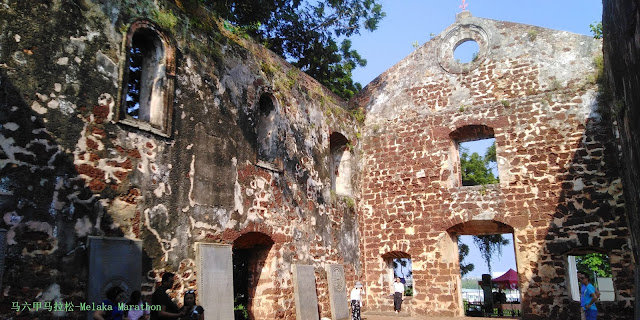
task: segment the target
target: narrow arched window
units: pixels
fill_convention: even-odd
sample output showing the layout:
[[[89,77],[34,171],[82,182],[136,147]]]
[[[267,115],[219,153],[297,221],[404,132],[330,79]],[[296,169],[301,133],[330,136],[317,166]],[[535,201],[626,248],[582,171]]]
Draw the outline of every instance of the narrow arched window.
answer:
[[[350,144],[347,138],[342,134],[338,132],[335,132],[330,135],[330,151],[331,159],[330,163],[331,167],[332,189],[337,194],[351,196],[352,192],[351,177],[352,173],[351,166],[351,155]]]
[[[283,170],[282,153],[279,132],[279,117],[276,106],[275,99],[271,94],[265,93],[260,98],[257,113],[257,164],[268,169],[279,171]]]
[[[173,93],[173,85],[175,70],[175,51],[168,38],[151,22],[142,20],[133,23],[126,37],[126,58],[123,73],[122,90],[122,105],[120,115],[121,122],[146,130],[152,131],[164,135],[170,135]]]

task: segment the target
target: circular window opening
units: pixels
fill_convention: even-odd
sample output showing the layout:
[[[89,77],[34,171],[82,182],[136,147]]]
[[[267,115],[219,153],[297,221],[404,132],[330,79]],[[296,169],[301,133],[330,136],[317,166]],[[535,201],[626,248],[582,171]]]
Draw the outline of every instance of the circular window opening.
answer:
[[[470,39],[468,39],[458,45],[454,49],[454,58],[456,62],[461,63],[468,63],[473,62],[477,60],[479,55],[479,46],[477,42]]]

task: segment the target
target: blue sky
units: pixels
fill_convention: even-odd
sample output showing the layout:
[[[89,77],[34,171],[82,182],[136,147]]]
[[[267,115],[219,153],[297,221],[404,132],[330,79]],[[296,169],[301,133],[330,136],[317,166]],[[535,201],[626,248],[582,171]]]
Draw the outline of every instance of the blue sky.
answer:
[[[357,50],[368,62],[367,66],[354,70],[353,79],[365,86],[376,77],[411,53],[415,49],[412,44],[417,41],[420,46],[431,39],[430,33],[438,34],[455,22],[455,16],[460,10],[461,0],[378,0],[387,15],[380,23],[377,30],[373,32],[365,32],[361,35],[352,38],[352,48]],[[590,24],[601,21],[602,11],[602,0],[524,0],[520,1],[492,0],[467,0],[467,9],[473,16],[527,24],[581,34],[591,35]],[[516,269],[512,237],[510,239],[511,244],[503,248],[502,258],[491,264],[494,272],[505,272],[510,268]],[[473,263],[476,268],[469,276],[479,276],[488,271],[484,263],[470,237],[465,240],[470,247],[470,254],[466,260]],[[483,156],[484,150],[476,150]]]
[[[461,0],[378,0],[387,16],[380,22],[378,29],[373,32],[365,32],[352,38],[352,48],[357,50],[368,62],[366,67],[357,68],[353,73],[353,79],[364,86],[380,74],[410,54],[414,49],[412,44],[416,41],[421,45],[428,41],[431,33],[438,34],[455,22],[455,16],[460,10]],[[602,0],[524,0],[520,1],[492,0],[467,0],[467,9],[473,16],[528,24],[587,35],[591,34],[589,24],[601,20],[602,12]]]

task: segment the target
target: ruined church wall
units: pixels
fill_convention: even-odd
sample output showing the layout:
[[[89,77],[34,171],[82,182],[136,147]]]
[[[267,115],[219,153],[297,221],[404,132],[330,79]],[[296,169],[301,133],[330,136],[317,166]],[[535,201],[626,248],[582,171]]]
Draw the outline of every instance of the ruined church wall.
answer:
[[[178,280],[172,293],[178,302],[186,289],[197,288],[195,242],[230,244],[250,231],[268,235],[275,242],[255,277],[255,299],[252,312],[257,319],[292,319],[296,316],[290,265],[297,263],[315,266],[321,316],[331,316],[324,265],[328,263],[344,264],[348,284],[358,277],[361,270],[358,224],[352,199],[331,191],[331,178],[335,165],[330,159],[329,135],[338,131],[350,141],[353,181],[358,180],[359,145],[356,136],[358,124],[344,108],[346,104],[310,78],[270,52],[221,26],[193,1],[28,1],[10,0],[0,6],[0,210],[3,216],[0,226],[8,230],[0,315],[27,318],[50,315],[11,311],[12,302],[57,301],[76,305],[87,300],[87,283],[89,278],[87,236],[121,237],[143,241],[143,293],[150,293],[164,271],[176,272]],[[140,126],[123,124],[119,115],[125,38],[130,25],[141,17],[157,24],[175,50],[175,66],[173,99],[170,103],[170,131],[164,135]],[[264,93],[274,99],[276,111],[274,134],[279,156],[272,166],[258,166],[257,122],[259,102]],[[76,309],[55,313],[69,319],[86,317]],[[359,192],[355,183],[353,197]]]
[[[615,158],[618,150],[609,124],[601,118],[596,100],[597,95],[595,58],[601,54],[601,43],[589,37],[524,25],[462,16],[457,22],[377,78],[352,101],[367,111],[364,146],[362,196],[359,207],[369,309],[391,311],[389,270],[384,257],[409,255],[413,264],[414,296],[405,300],[405,306],[414,314],[457,316],[463,315],[456,236],[461,234],[513,232],[524,319],[579,319],[579,303],[571,301],[569,290],[568,255],[582,249],[606,252],[612,265],[616,301],[599,303],[600,315],[608,319],[632,319],[634,266],[630,248],[631,243],[624,207],[622,184]],[[461,187],[456,139],[473,138],[483,126],[492,128],[496,144],[500,184]],[[467,64],[456,63],[451,54],[454,44],[471,36],[481,48],[477,59]]]

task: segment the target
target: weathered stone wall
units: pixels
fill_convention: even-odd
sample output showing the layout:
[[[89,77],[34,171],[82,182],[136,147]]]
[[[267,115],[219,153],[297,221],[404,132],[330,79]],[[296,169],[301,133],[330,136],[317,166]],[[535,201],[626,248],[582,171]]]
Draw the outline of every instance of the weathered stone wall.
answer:
[[[622,148],[621,157],[622,170],[621,174],[624,184],[625,204],[634,246],[633,250],[635,262],[640,258],[640,135],[638,131],[640,127],[640,95],[639,67],[640,55],[640,44],[637,40],[640,36],[640,24],[637,19],[640,13],[640,9],[637,1],[617,1],[603,0],[603,6],[604,60],[608,91],[609,96],[603,100],[611,118],[616,120]],[[635,319],[640,318],[640,305],[636,299]],[[640,292],[640,278],[636,278],[636,297]]]
[[[414,313],[447,316],[463,315],[456,238],[460,234],[513,233],[524,319],[580,319],[579,303],[570,301],[568,281],[567,255],[587,251],[607,252],[612,264],[616,301],[599,303],[601,317],[608,319],[632,319],[634,266],[630,248],[631,242],[624,207],[622,184],[615,157],[618,151],[608,123],[603,121],[596,102],[597,91],[594,61],[601,53],[601,43],[589,37],[524,25],[470,17],[463,12],[454,24],[373,81],[353,102],[366,110],[362,196],[359,207],[369,307],[379,310],[390,310],[388,271],[383,258],[409,254],[413,263],[414,297],[409,299],[409,307]],[[500,184],[485,186],[461,186],[456,142],[485,137],[492,132],[495,138]],[[479,43],[480,52],[476,60],[464,65],[453,59],[453,49],[464,39],[472,39]]]
[[[184,290],[196,287],[195,242],[217,242],[229,244],[248,232],[260,232],[274,242],[255,277],[255,297],[251,311],[256,319],[292,319],[296,316],[290,266],[295,263],[314,265],[317,271],[321,316],[331,316],[323,268],[325,263],[345,263],[348,284],[359,276],[361,261],[354,201],[331,192],[331,180],[335,165],[330,160],[329,137],[332,132],[341,132],[353,147],[352,181],[359,179],[357,123],[343,108],[346,104],[313,80],[263,48],[222,27],[193,1],[31,1],[9,0],[0,4],[0,210],[4,217],[0,225],[9,231],[0,316],[21,318],[48,317],[50,313],[11,310],[12,302],[55,301],[77,305],[86,301],[88,274],[86,240],[89,235],[123,237],[143,240],[143,292],[149,294],[164,271],[176,271],[178,280],[172,294],[180,300]],[[131,23],[142,17],[158,25],[176,49],[173,100],[170,107],[171,131],[166,135],[119,122],[125,36]],[[257,131],[258,103],[264,93],[274,98],[278,119],[275,140],[282,147],[279,160],[281,168],[257,166]],[[68,319],[85,317],[77,309],[55,313]]]

